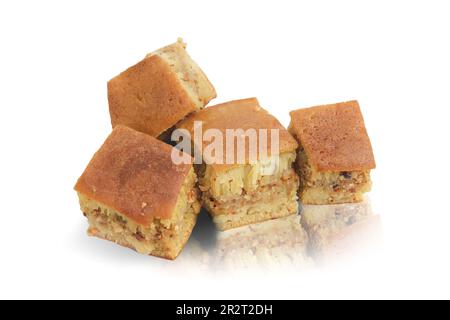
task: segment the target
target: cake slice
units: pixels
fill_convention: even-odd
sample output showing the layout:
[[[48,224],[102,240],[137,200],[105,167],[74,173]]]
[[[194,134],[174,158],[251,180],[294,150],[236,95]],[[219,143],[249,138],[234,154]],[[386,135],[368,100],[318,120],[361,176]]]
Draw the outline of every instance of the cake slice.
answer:
[[[174,165],[171,160],[172,147],[152,137],[123,126],[116,126],[101,148],[94,156],[75,186],[75,190],[78,192],[81,208],[89,223],[88,235],[112,241],[120,245],[131,248],[143,254],[172,259],[177,257],[188,240],[195,224],[200,208],[196,186],[196,177],[192,164]]]
[[[262,221],[286,216],[297,213],[298,205],[297,201],[298,177],[293,167],[296,155],[297,144],[295,140],[277,119],[261,108],[256,98],[233,101],[206,108],[201,111],[190,116],[184,121],[177,125],[177,129],[183,129],[190,133],[190,137],[194,137],[194,122],[201,123],[204,134],[211,129],[220,135],[223,141],[222,156],[222,164],[207,152],[207,148],[213,143],[206,140],[199,142],[194,140],[195,149],[203,151],[203,164],[198,166],[199,183],[202,194],[202,202],[212,217],[219,230],[225,230]],[[243,134],[253,130],[256,134],[257,148],[250,148],[250,135]],[[278,133],[278,143],[272,140],[271,130]],[[259,133],[267,131],[267,139],[262,140]],[[239,145],[244,146],[243,150],[238,149]],[[234,135],[227,134],[231,129]],[[229,162],[230,157],[233,161]]]
[[[186,45],[179,38],[178,42],[158,50],[150,54],[143,60],[125,71],[108,82],[108,91],[109,107],[112,126],[121,125],[127,126],[155,137],[167,137],[172,127],[189,114],[204,107],[209,101],[216,97],[216,91],[206,76],[196,63],[190,58],[185,49]]]
[[[291,123],[289,129],[290,133],[296,138],[300,145],[297,158],[297,167],[300,177],[300,189],[299,194],[303,204],[330,204],[362,202],[364,193],[370,191],[371,187],[370,171],[375,168],[375,162],[370,141],[365,127],[363,118],[357,101],[346,102],[303,109],[291,112]]]

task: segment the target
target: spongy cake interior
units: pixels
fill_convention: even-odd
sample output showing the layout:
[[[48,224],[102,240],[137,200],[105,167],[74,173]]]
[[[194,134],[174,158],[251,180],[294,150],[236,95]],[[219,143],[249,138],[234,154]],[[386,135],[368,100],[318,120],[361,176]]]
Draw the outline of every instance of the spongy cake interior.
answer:
[[[315,166],[311,164],[304,150],[300,147],[297,158],[297,167],[301,175],[299,195],[302,203],[309,204],[334,204],[354,202],[361,202],[364,198],[364,193],[370,191],[371,187],[370,170],[341,172],[325,171],[319,171]]]
[[[155,219],[148,225],[143,225],[136,222],[119,212],[97,201],[88,198],[82,194],[78,192],[82,211],[89,221],[89,227],[88,231],[89,235],[112,241],[123,246],[134,249],[139,253],[161,257],[169,259],[174,259],[178,256],[188,239],[196,222],[197,216],[200,208],[195,187],[196,181],[196,176],[193,169],[192,169],[181,189],[174,211],[169,219]]]
[[[243,165],[229,170],[216,172],[213,166],[203,165],[203,169],[199,170],[200,188],[203,192],[202,201],[212,216],[214,221],[220,230],[225,230],[262,221],[286,216],[297,213],[298,206],[297,201],[298,177],[292,167],[292,163],[295,159],[295,153],[280,154],[279,164],[274,172],[270,175],[263,175],[261,163]]]
[[[185,50],[186,45],[180,38],[177,43],[167,46],[149,54],[147,57],[150,57],[156,55],[163,59],[172,69],[177,75],[183,88],[188,92],[197,109],[201,109],[211,100],[216,97],[216,91],[204,73],[200,68],[192,59]]]

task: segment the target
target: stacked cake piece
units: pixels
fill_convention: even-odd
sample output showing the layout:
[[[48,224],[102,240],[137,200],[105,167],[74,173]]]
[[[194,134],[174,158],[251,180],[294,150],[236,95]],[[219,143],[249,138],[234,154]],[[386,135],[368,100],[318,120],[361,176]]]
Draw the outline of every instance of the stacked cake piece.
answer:
[[[191,137],[194,137],[194,126],[195,122],[203,124],[203,132],[210,129],[217,130],[223,138],[222,145],[222,159],[212,159],[208,152],[203,152],[203,163],[198,169],[203,205],[207,208],[218,228],[224,230],[298,213],[297,193],[299,182],[298,177],[293,167],[296,156],[297,143],[277,119],[261,108],[256,98],[250,98],[226,103],[210,107],[192,115],[178,125],[177,128],[188,130]],[[211,142],[202,140],[200,145],[194,143],[194,149],[206,151]],[[273,129],[277,134],[277,140],[269,136]],[[239,164],[237,157],[239,152],[244,154]],[[262,131],[269,135],[261,136]],[[252,149],[252,142],[257,148]],[[227,134],[227,130],[235,134]],[[239,145],[243,149],[238,151]],[[227,163],[230,158],[234,160]]]
[[[291,113],[292,121],[287,131],[276,118],[263,109],[256,98],[236,100],[204,108],[216,95],[216,91],[204,73],[186,52],[184,43],[180,40],[148,55],[141,61],[108,82],[109,109],[113,131],[92,159],[75,186],[79,196],[81,208],[89,223],[88,234],[134,249],[141,253],[175,260],[186,243],[195,225],[201,206],[207,209],[218,229],[222,231],[269,220],[296,215],[298,211],[298,196],[304,204],[318,205],[360,202],[371,187],[370,172],[376,165],[358,102],[353,101],[298,110]],[[303,224],[311,238],[319,242],[317,217],[316,210],[310,209],[305,214]],[[190,141],[188,150],[166,144],[171,136]],[[301,244],[308,239],[302,232]],[[328,226],[331,220],[327,218],[324,225]]]
[[[108,82],[108,95],[111,120],[114,130],[93,158],[75,186],[79,196],[81,208],[89,223],[88,234],[111,241],[145,254],[171,259],[176,259],[189,238],[201,207],[198,198],[197,178],[192,163],[184,164],[174,164],[172,160],[173,147],[156,139],[165,139],[175,124],[193,112],[202,108],[217,95],[215,90],[203,72],[185,51],[185,44],[180,41],[151,53],[143,60]]]

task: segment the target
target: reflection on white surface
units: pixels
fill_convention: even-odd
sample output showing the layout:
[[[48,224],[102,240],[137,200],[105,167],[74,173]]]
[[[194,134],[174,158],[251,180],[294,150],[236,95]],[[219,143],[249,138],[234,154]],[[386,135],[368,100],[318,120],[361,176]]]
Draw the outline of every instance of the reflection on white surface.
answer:
[[[376,248],[381,247],[381,223],[380,218],[372,213],[369,201],[363,203],[334,205],[303,205],[300,214],[242,227],[227,231],[221,232],[216,229],[205,212],[201,213],[198,223],[191,238],[185,250],[178,260],[183,266],[194,266],[198,269],[208,271],[228,271],[257,268],[267,270],[290,268],[301,270],[320,264],[338,262],[358,257],[360,253],[369,254]]]
[[[308,245],[310,254],[315,258],[316,262],[324,263],[341,262],[339,260],[355,258],[361,255],[368,254],[381,247],[382,241],[382,234],[381,221],[379,216],[373,214],[369,201],[367,200],[361,203],[330,205],[303,205],[301,212],[301,222],[309,237]]]
[[[214,252],[216,265],[226,269],[260,267],[267,269],[290,267],[307,267],[311,265],[311,260],[307,253],[307,249],[308,237],[301,225],[299,216],[293,214],[293,216],[277,219],[247,226],[219,233],[216,247]]]

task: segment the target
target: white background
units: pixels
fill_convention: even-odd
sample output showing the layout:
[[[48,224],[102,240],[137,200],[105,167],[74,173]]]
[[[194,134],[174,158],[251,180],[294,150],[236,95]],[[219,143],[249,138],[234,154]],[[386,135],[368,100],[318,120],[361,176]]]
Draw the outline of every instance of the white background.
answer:
[[[1,1],[0,6],[0,141],[1,145],[0,298],[303,298],[450,298],[450,231],[448,153],[450,93],[450,10],[447,1],[272,1],[109,1]],[[73,186],[93,154],[110,132],[106,92],[106,81],[150,52],[174,41],[180,36],[188,43],[188,51],[206,73],[217,89],[218,97],[213,103],[256,95],[264,107],[288,126],[290,110],[320,104],[356,99],[360,102],[374,149],[378,167],[373,173],[374,187],[370,195],[373,210],[383,218],[385,251],[382,257],[351,263],[344,268],[321,268],[306,272],[250,272],[217,276],[135,253],[85,235],[86,223],[80,212]]]

